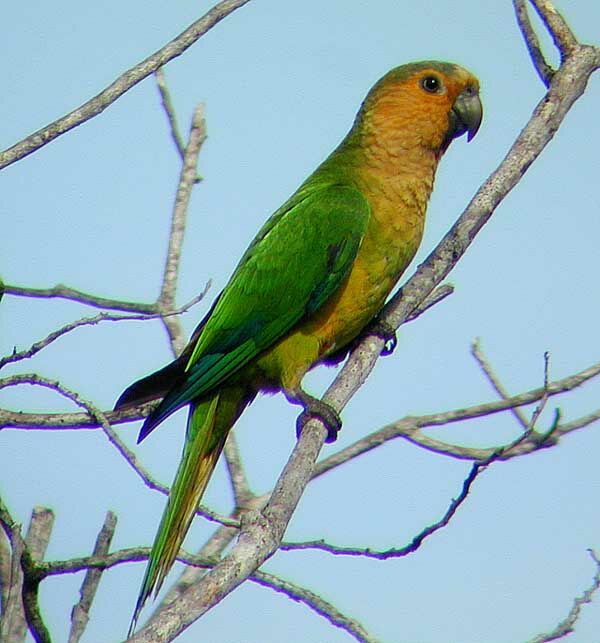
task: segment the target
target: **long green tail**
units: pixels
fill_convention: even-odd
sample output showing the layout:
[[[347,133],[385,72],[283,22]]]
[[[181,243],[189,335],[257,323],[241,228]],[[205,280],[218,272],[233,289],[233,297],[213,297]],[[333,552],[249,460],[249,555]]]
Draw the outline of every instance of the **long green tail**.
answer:
[[[230,429],[243,410],[254,396],[239,388],[229,387],[220,390],[209,396],[191,404],[188,417],[186,438],[182,456],[160,524],[157,531],[128,633],[128,638],[133,632],[145,602],[152,593],[156,596],[172,566],[187,533],[199,502],[215,467]]]

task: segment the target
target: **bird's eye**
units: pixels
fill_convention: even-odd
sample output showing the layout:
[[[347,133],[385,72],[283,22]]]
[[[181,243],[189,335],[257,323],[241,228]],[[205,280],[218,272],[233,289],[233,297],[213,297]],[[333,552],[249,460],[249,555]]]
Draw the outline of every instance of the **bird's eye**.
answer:
[[[423,89],[429,93],[436,93],[440,92],[442,88],[442,84],[440,80],[437,76],[430,75],[424,77],[421,82]]]

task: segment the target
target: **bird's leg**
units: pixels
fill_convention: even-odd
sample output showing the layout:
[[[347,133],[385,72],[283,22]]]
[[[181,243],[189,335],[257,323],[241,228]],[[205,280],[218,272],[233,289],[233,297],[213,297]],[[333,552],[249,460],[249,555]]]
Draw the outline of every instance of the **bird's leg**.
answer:
[[[378,319],[376,319],[368,328],[369,333],[377,336],[384,340],[385,344],[381,351],[381,356],[387,356],[393,353],[397,345],[397,337],[396,330],[388,322]]]
[[[293,395],[293,401],[301,404],[304,409],[298,418],[296,425],[296,429],[297,437],[299,438],[305,424],[312,418],[317,418],[321,420],[327,429],[327,436],[325,441],[329,443],[333,442],[337,439],[338,433],[342,426],[342,422],[338,413],[335,409],[325,402],[310,395],[301,389],[297,389]]]

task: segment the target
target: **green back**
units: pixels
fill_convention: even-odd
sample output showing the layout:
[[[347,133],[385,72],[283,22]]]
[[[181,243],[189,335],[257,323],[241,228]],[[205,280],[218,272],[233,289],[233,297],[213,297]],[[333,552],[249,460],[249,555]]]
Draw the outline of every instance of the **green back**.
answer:
[[[367,228],[370,211],[367,201],[351,181],[340,179],[336,182],[333,170],[326,162],[265,224],[244,255],[218,300],[198,338],[186,368],[187,378],[167,395],[159,406],[148,418],[142,429],[144,436],[171,413],[212,390],[291,330],[298,322],[310,316],[322,306],[340,286],[349,273]]]

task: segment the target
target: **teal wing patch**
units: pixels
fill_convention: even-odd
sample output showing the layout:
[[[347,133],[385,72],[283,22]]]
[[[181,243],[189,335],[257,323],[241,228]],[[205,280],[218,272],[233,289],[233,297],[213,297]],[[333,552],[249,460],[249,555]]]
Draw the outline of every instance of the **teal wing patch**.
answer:
[[[312,189],[308,186],[299,192],[268,220],[242,258],[199,335],[187,364],[185,380],[168,393],[156,410],[147,418],[140,435],[140,440],[172,412],[216,387],[287,333],[296,323],[317,311],[340,286],[349,273],[367,228],[370,212],[368,202],[356,188],[342,185],[330,185]]]

